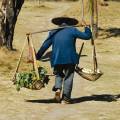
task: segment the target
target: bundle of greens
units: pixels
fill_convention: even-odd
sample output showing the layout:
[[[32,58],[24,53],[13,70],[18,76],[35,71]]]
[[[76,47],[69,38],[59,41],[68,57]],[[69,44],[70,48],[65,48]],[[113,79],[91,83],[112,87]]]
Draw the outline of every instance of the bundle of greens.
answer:
[[[45,86],[44,85],[44,84],[48,84],[49,80],[49,77],[47,75],[47,70],[45,68],[41,67],[38,68],[39,74],[39,78],[40,78],[38,81],[35,73],[35,71],[28,72],[24,72],[18,73],[16,75],[16,83],[15,81],[17,91],[20,91],[20,88],[25,87],[25,88],[34,89],[40,89]],[[40,88],[36,88],[36,84],[39,84],[37,86]],[[39,85],[40,84],[42,85]]]

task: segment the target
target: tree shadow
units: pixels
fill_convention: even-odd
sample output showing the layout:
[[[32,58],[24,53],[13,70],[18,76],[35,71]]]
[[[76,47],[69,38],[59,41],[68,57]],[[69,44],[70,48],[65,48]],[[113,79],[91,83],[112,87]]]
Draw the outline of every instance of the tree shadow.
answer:
[[[95,95],[87,96],[76,98],[72,98],[71,103],[74,104],[88,101],[98,101],[109,102],[118,101],[116,100],[120,98],[120,94],[116,95],[107,94],[103,94],[101,95]],[[26,102],[37,103],[43,103],[48,104],[53,103],[57,103],[54,99],[50,98],[51,99],[46,99],[32,100],[25,100]]]
[[[112,37],[120,37],[120,28],[111,28],[107,29],[99,28],[100,32],[101,32],[100,37],[101,35],[102,39],[104,39]]]

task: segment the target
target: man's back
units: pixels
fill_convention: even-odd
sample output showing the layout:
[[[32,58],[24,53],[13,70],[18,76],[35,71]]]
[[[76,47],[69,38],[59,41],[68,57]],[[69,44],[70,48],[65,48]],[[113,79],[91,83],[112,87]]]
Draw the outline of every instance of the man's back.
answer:
[[[46,50],[52,45],[52,52],[51,61],[51,65],[54,66],[58,64],[78,64],[79,61],[75,46],[76,38],[81,38],[79,39],[87,40],[91,38],[92,34],[91,35],[91,30],[87,27],[86,27],[84,32],[82,32],[77,29],[73,27],[68,27],[70,28],[66,28],[56,31],[58,32],[54,31],[50,32],[49,36],[48,37],[45,41],[40,49],[37,54],[37,59],[39,59]]]
[[[75,46],[76,38],[74,35],[74,28],[70,27],[72,28],[65,28],[61,30],[57,33],[56,34],[52,39],[52,61],[53,59],[52,63],[53,65],[56,64],[65,64],[74,63],[78,62],[76,60],[77,57],[76,50]]]

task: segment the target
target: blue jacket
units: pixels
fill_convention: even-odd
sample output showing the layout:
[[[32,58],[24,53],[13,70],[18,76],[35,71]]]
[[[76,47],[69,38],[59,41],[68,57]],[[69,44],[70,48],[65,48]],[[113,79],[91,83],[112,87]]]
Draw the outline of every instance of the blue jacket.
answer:
[[[79,58],[77,53],[76,52],[76,47],[75,42],[76,44],[76,38],[79,38],[85,40],[89,40],[92,36],[92,34],[90,28],[86,27],[85,26],[85,30],[86,31],[82,32],[77,29],[73,27],[68,27],[70,28],[66,28],[59,30],[57,33],[55,30],[50,32],[48,38],[46,39],[41,47],[38,52],[36,56],[37,59],[40,59],[46,50],[52,45],[51,63],[52,68],[53,67],[58,64],[78,64],[79,62]]]

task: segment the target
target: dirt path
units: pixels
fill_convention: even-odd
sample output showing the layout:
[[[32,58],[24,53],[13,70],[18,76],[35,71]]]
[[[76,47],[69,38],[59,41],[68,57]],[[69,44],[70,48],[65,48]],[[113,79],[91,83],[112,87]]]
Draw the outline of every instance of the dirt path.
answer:
[[[48,86],[39,91],[34,91],[26,89],[21,89],[20,93],[15,90],[15,86],[13,86],[9,75],[6,79],[3,74],[1,70],[0,85],[0,120],[58,120],[114,120],[120,120],[120,88],[119,90],[120,84],[119,80],[120,78],[120,66],[119,62],[120,58],[120,49],[119,45],[120,45],[119,37],[112,36],[112,37],[104,39],[99,38],[99,41],[96,43],[97,47],[97,52],[100,68],[105,73],[98,81],[94,82],[90,82],[81,78],[75,73],[74,86],[72,96],[74,104],[68,105],[64,105],[58,104],[53,102],[52,98],[55,96],[51,89],[54,83],[54,77],[52,77],[50,82]],[[62,14],[70,7],[72,8],[74,4],[72,3],[58,3],[56,7],[56,3],[45,3],[46,6],[43,5],[42,8],[37,8],[32,6],[31,3],[26,3],[23,8],[23,10],[20,15],[17,25],[15,37],[15,41],[14,43],[17,48],[21,48],[22,44],[25,39],[25,33],[28,31],[34,31],[45,28],[53,26],[53,25],[49,23],[49,20],[55,16]],[[81,66],[91,66],[91,61],[89,61],[91,58],[91,47],[89,43],[86,43],[85,49],[83,53],[89,56],[81,58]],[[42,33],[44,34],[33,36],[36,41],[34,43],[38,50],[39,46],[47,35],[47,33]],[[110,21],[111,17],[108,22],[111,22],[111,27],[118,28],[120,25],[120,23],[113,24],[112,20]],[[109,28],[109,23],[104,23],[102,27]],[[110,7],[112,8],[112,2],[109,2],[111,6],[105,9],[111,10]],[[117,96],[117,101],[114,101],[113,97]],[[81,43],[81,40],[77,45],[78,48]],[[49,66],[49,62],[43,63]],[[115,5],[120,6],[116,2]],[[109,12],[106,14],[114,14]],[[120,19],[120,15],[119,17],[118,22]],[[101,17],[101,22],[103,19]],[[38,26],[38,22],[39,24],[41,26]],[[108,18],[103,18],[106,19]],[[105,36],[100,36],[103,37]]]

